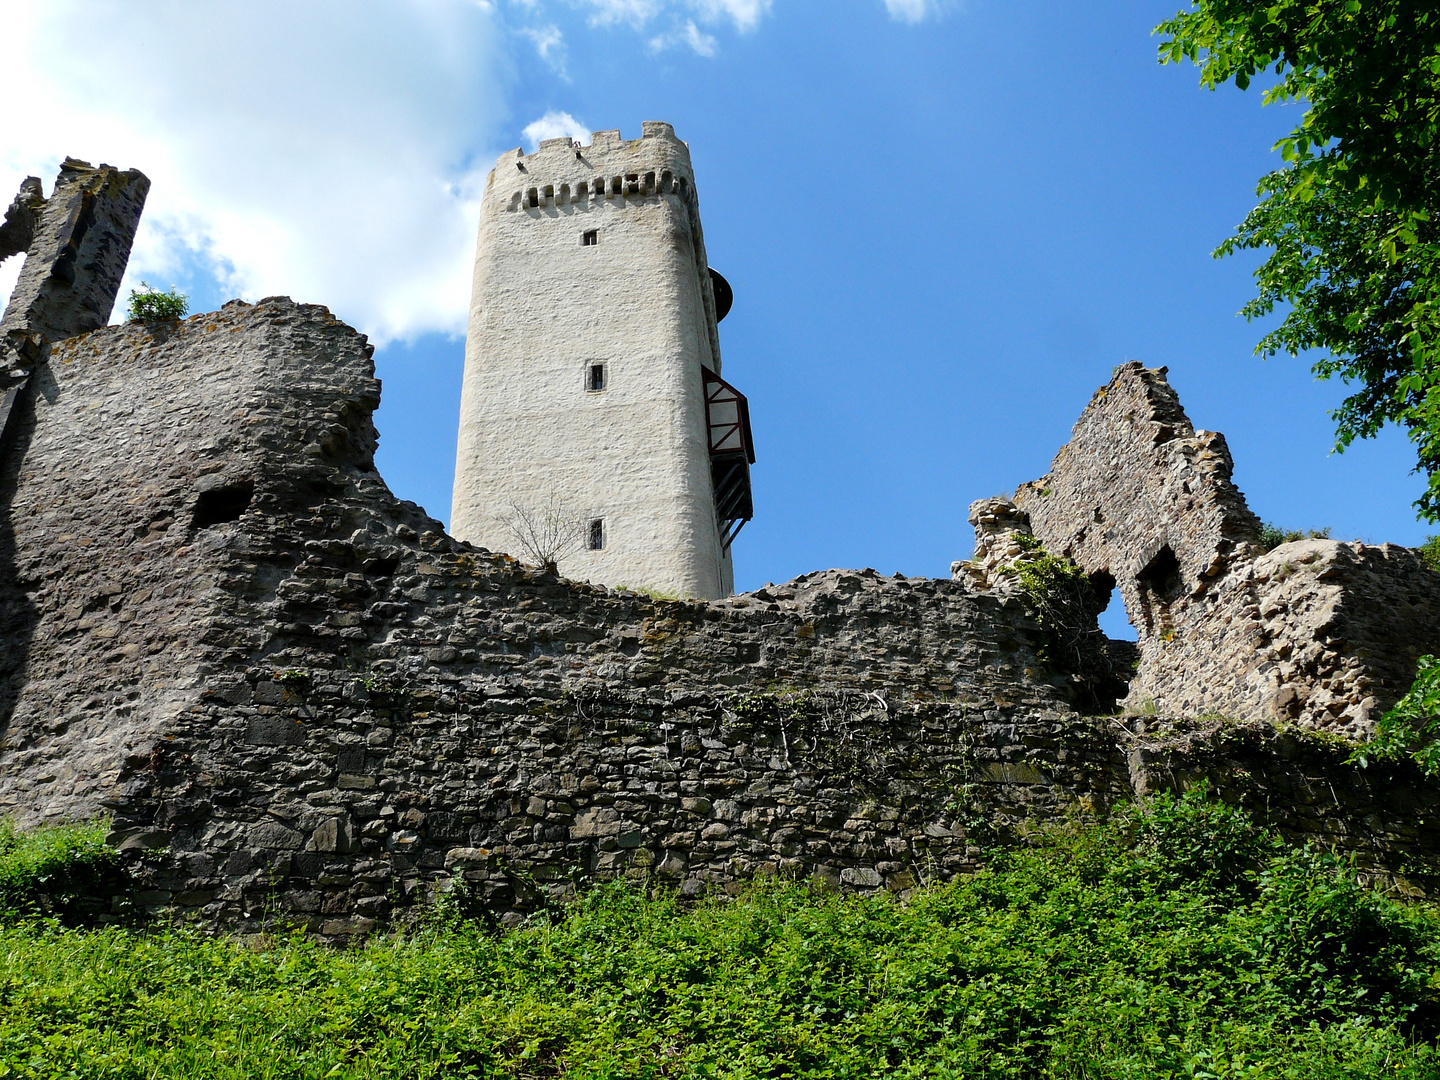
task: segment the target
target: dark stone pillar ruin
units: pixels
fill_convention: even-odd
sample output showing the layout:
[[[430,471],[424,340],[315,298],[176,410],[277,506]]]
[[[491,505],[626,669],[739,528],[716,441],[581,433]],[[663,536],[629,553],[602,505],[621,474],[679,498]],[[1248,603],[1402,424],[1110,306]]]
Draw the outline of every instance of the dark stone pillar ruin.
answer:
[[[142,173],[65,158],[51,196],[45,199],[38,178],[27,177],[0,225],[0,260],[23,253],[26,261],[0,323],[0,440],[4,437],[34,365],[46,344],[102,327],[109,322],[149,188],[149,181]]]

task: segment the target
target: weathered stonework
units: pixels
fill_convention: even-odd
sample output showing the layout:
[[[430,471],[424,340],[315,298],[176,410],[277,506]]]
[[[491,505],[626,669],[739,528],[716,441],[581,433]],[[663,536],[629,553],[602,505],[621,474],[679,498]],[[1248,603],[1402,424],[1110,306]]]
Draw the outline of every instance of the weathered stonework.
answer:
[[[41,342],[56,341],[106,325],[110,317],[150,183],[139,171],[123,171],[104,164],[97,168],[67,157],[49,199],[39,200],[38,180],[28,177],[6,216],[5,230],[11,237],[5,248],[25,240],[26,261],[0,323],[0,345],[24,357],[36,350]],[[20,250],[0,248],[0,258]]]
[[[48,346],[0,481],[6,696],[0,700],[0,811],[30,823],[111,813],[123,849],[166,848],[163,859],[144,863],[146,906],[193,912],[212,924],[247,928],[281,916],[331,939],[367,930],[462,874],[497,917],[512,918],[589,880],[620,876],[670,883],[690,896],[767,872],[818,878],[844,890],[895,889],[975,868],[986,844],[1077,813],[1102,813],[1117,800],[1202,776],[1294,835],[1340,846],[1428,888],[1440,863],[1436,789],[1408,770],[1363,773],[1343,764],[1343,750],[1271,729],[1082,717],[1067,702],[1072,680],[1037,660],[1044,638],[1019,601],[951,582],[832,570],[715,603],[670,602],[568,581],[450,538],[420,508],[393,498],[373,469],[378,388],[365,339],[320,309],[275,298],[173,323],[109,327]]]
[[[16,254],[24,254],[32,243],[36,227],[45,204],[41,183],[38,177],[27,177],[22,183],[20,190],[8,208],[0,225],[0,262]]]
[[[107,324],[128,259],[150,181],[137,171],[121,171],[103,164],[98,168],[66,157],[49,200],[45,198],[38,178],[27,176],[0,224],[0,261],[23,252],[26,257],[14,290],[0,321],[0,455],[4,454],[15,410],[26,392],[30,372],[46,344]]]
[[[1045,477],[1019,487],[1013,500],[983,500],[971,509],[978,536],[975,566],[956,564],[956,576],[969,575],[975,587],[991,589],[1015,542],[996,543],[996,522],[1003,521],[1001,533],[1030,532],[1050,551],[1071,558],[1087,572],[1101,594],[1118,587],[1139,638],[1140,661],[1126,701],[1129,709],[1186,717],[1213,712],[1237,719],[1276,719],[1355,736],[1368,735],[1379,715],[1403,694],[1414,677],[1417,655],[1440,651],[1440,579],[1410,549],[1315,539],[1292,542],[1262,554],[1258,521],[1231,480],[1233,464],[1221,434],[1194,430],[1162,370],[1131,363],[1118,368],[1111,382],[1096,393]]]
[[[288,919],[329,940],[368,930],[462,876],[493,915],[510,921],[587,881],[620,876],[673,886],[690,897],[768,872],[812,878],[845,890],[907,889],[977,867],[986,844],[1201,777],[1290,836],[1347,850],[1390,880],[1432,890],[1440,884],[1440,788],[1409,767],[1354,769],[1343,745],[1268,723],[1082,716],[1074,707],[1090,673],[1068,669],[1004,569],[1037,557],[1027,531],[1114,582],[1150,616],[1132,696],[1151,692],[1165,712],[1201,714],[1216,700],[1239,703],[1232,716],[1287,714],[1313,725],[1385,702],[1426,640],[1433,581],[1406,550],[1305,541],[1262,556],[1219,437],[1193,433],[1160,374],[1128,366],[1092,405],[1046,481],[973,508],[978,557],[952,582],[833,570],[713,603],[673,601],[571,581],[450,537],[416,505],[395,499],[373,469],[379,390],[367,341],[324,309],[276,297],[178,321],[91,328],[118,284],[144,178],[69,167],[74,180],[42,207],[23,193],[0,238],[31,255],[5,325],[17,328],[31,393],[16,399],[0,473],[0,813],[33,824],[108,814],[146,884],[141,905],[242,929]],[[1165,546],[1176,556],[1179,593],[1152,570]],[[68,235],[75,281],[56,273]],[[1396,613],[1412,640],[1395,642]]]

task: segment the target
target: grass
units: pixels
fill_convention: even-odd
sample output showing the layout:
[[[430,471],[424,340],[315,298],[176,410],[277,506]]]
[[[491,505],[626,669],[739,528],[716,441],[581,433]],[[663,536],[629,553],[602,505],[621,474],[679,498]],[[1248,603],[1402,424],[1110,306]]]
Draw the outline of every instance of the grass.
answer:
[[[0,928],[0,1077],[286,1077],[840,1078],[845,1077],[1301,1078],[1438,1076],[1437,912],[1428,906],[1404,906],[1364,887],[1345,863],[1318,852],[1287,848],[1237,812],[1193,796],[1131,813],[1111,824],[1059,832],[1040,847],[1010,851],[973,878],[919,890],[907,904],[889,897],[841,898],[780,881],[758,884],[737,900],[692,906],[618,885],[597,888],[562,914],[498,935],[443,913],[421,931],[341,952],[295,938],[249,944],[182,929],[81,931],[31,919]]]
[[[10,821],[0,820],[0,919],[42,914],[73,920],[89,916],[94,896],[118,875],[118,854],[104,843],[110,826],[104,821],[45,829],[29,833],[21,832]]]

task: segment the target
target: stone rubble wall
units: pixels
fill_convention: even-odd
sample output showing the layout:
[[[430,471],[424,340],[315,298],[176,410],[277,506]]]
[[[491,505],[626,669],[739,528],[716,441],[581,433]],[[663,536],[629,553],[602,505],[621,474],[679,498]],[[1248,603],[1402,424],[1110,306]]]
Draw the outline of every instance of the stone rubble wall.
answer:
[[[1020,486],[1013,500],[983,499],[972,506],[977,558],[954,569],[977,589],[994,589],[1019,550],[1012,533],[1032,533],[1048,551],[1073,559],[1101,589],[1118,588],[1139,638],[1139,662],[1124,705],[1129,711],[1193,717],[1214,712],[1237,720],[1278,720],[1355,737],[1368,737],[1380,715],[1408,690],[1420,654],[1440,652],[1440,579],[1410,549],[1313,539],[1286,544],[1264,554],[1259,543],[1259,522],[1232,481],[1233,462],[1221,434],[1194,430],[1162,370],[1128,363],[1094,396],[1044,478]]]
[[[1012,569],[1040,555],[1032,545],[1023,542],[1033,536],[1028,516],[1008,498],[997,497],[973,502],[969,510],[969,522],[975,530],[975,549],[970,560],[952,562],[951,568],[952,579],[965,582],[973,591],[1018,597],[1019,591]]]
[[[1154,708],[1166,714],[1196,716],[1210,711],[1241,718],[1272,718],[1359,738],[1368,737],[1379,717],[1405,693],[1414,678],[1419,654],[1440,652],[1440,576],[1427,568],[1413,550],[1388,544],[1379,546],[1312,539],[1288,543],[1232,570],[1206,592],[1202,606],[1169,641],[1159,640],[1147,651],[1128,695],[1131,707]]]
[[[1355,851],[1366,863],[1431,889],[1440,863],[1436,786],[1408,772],[1360,771],[1343,764],[1344,748],[1265,727],[1181,726],[1080,716],[1067,702],[1071,679],[1038,661],[1044,637],[1016,598],[979,593],[962,583],[833,570],[713,603],[670,601],[571,582],[452,539],[417,506],[394,499],[373,469],[378,388],[366,340],[320,308],[274,298],[172,323],[105,328],[49,346],[0,483],[5,698],[0,699],[0,811],[30,824],[106,813],[149,884],[140,902],[239,930],[287,920],[334,941],[375,927],[463,877],[488,912],[509,922],[592,881],[623,876],[698,894],[768,872],[821,880],[843,890],[895,890],[975,869],[989,844],[1200,776],[1295,836]]]

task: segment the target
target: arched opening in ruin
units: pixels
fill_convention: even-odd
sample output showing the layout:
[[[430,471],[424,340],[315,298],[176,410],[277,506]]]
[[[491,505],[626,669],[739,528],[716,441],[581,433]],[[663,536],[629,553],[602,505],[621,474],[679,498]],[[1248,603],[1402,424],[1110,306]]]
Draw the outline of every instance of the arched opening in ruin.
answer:
[[[1171,547],[1166,543],[1151,559],[1137,577],[1137,584],[1144,632],[1148,635],[1163,635],[1173,631],[1172,606],[1185,591],[1179,561]]]
[[[1108,570],[1102,570],[1090,575],[1090,582],[1096,596],[1097,620],[1100,629],[1110,640],[1136,641],[1139,635],[1130,618],[1115,578]]]
[[[1083,677],[1086,693],[1082,695],[1081,705],[1102,713],[1112,712],[1127,695],[1138,658],[1135,631],[1127,619],[1125,606],[1112,573],[1104,568],[1089,575],[1089,583],[1093,596],[1091,611],[1098,612],[1097,629],[1085,654],[1085,669]]]

